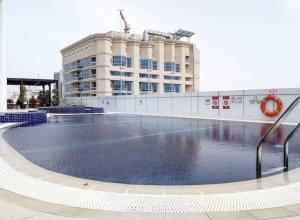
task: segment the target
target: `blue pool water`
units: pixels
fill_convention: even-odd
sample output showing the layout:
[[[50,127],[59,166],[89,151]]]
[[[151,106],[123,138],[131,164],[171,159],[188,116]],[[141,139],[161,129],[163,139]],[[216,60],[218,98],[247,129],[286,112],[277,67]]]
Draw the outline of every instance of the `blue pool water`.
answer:
[[[47,123],[29,127],[20,127],[7,130],[4,134],[5,140],[24,156],[35,164],[50,170],[69,175],[89,179],[121,183],[140,184],[175,185],[203,184],[220,183],[247,180],[256,178],[256,146],[260,138],[270,125],[266,124],[192,119],[148,116],[124,115],[118,115],[53,116],[49,118]],[[263,153],[263,176],[282,172],[283,154],[282,142],[293,126],[282,126],[266,144]],[[297,134],[291,141],[289,155],[289,170],[300,166],[300,135]]]

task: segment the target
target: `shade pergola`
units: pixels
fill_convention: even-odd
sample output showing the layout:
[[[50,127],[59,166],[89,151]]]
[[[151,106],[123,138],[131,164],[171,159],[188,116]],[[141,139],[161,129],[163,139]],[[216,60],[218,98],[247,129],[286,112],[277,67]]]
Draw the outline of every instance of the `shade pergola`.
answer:
[[[43,90],[43,93],[45,93],[45,86],[47,85],[49,89],[49,98],[51,104],[51,84],[55,84],[57,89],[58,87],[58,80],[50,79],[42,79],[24,78],[7,78],[7,85],[19,85],[21,90],[21,86],[42,86]]]

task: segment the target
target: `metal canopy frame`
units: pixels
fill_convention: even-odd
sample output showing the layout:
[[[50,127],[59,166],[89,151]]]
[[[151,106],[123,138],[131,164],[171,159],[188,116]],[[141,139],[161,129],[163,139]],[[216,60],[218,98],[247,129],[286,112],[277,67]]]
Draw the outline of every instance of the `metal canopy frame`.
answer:
[[[43,86],[51,84],[58,84],[58,80],[50,79],[42,79],[24,78],[7,78],[7,85],[19,85],[36,86]]]
[[[196,33],[192,32],[182,29],[180,29],[176,31],[173,35],[177,40],[182,39],[180,38],[185,37],[189,38],[195,34]]]

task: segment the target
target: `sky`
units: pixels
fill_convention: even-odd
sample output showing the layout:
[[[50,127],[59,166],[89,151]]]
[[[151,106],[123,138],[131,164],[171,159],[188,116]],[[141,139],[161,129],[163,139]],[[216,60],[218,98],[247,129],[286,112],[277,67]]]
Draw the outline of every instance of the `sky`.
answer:
[[[125,15],[131,27],[131,32],[141,34],[146,29],[154,29],[166,32],[175,32],[179,27],[196,33],[190,40],[200,49],[200,91],[253,89],[268,88],[281,88],[300,87],[300,0],[187,0],[153,0],[149,1],[123,0],[112,0],[108,1],[96,0],[7,0],[6,14],[7,28],[7,71],[9,77],[26,77],[53,78],[53,73],[61,69],[61,57],[60,50],[70,44],[90,34],[105,32],[112,30],[120,31],[120,19],[117,9],[125,9]]]

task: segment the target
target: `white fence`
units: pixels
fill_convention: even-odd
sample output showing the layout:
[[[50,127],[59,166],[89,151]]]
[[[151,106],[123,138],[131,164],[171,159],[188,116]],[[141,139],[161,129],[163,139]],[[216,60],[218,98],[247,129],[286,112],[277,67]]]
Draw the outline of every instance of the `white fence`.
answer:
[[[290,88],[288,89],[276,89],[254,90],[225,91],[190,93],[153,94],[145,95],[120,96],[100,97],[78,97],[66,98],[62,101],[66,104],[77,105],[83,105],[93,107],[103,107],[106,112],[118,112],[144,114],[182,116],[221,119],[246,120],[257,120],[270,121],[275,120],[278,116],[273,118],[265,116],[260,109],[260,101],[267,95],[274,94],[282,100],[283,104],[283,109],[281,113],[287,108],[292,101],[300,95],[300,88]],[[300,106],[296,108],[287,119],[286,122],[300,122]],[[277,106],[271,101],[267,103],[267,109],[271,111]]]

